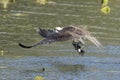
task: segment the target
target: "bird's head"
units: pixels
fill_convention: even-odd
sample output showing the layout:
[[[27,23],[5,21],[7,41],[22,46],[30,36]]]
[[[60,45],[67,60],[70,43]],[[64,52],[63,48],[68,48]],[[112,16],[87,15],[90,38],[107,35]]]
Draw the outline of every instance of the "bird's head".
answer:
[[[57,33],[63,29],[62,27],[57,27],[53,30]]]

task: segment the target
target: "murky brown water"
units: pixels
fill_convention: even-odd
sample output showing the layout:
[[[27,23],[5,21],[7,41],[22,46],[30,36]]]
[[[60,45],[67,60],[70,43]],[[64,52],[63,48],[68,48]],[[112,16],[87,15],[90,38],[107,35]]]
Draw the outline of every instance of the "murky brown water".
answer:
[[[118,0],[109,0],[109,5],[111,8],[111,13],[107,15],[104,14],[100,12],[100,0],[53,0],[54,3],[50,3],[45,5],[41,5],[37,4],[34,0],[18,0],[13,4],[9,4],[7,10],[3,9],[1,3],[0,6],[0,49],[3,49],[3,52],[0,53],[0,80],[33,80],[35,76],[42,76],[47,80],[119,80],[120,70],[120,26],[120,9],[119,11],[120,5],[120,1]],[[21,42],[27,45],[30,45],[35,43],[41,40],[43,38],[39,36],[39,35],[35,30],[40,27],[43,28],[47,28],[52,29],[57,26],[66,26],[69,25],[81,25],[86,27],[87,25],[88,30],[92,32],[93,35],[97,37],[102,44],[103,45],[103,49],[101,50],[97,49],[94,45],[89,42],[86,41],[86,45],[87,44],[85,48],[86,52],[84,56],[79,56],[78,54],[73,48],[70,41],[61,43],[56,43],[39,46],[35,47],[31,49],[23,49],[18,46],[18,42]],[[42,71],[43,68],[45,68],[45,71]]]

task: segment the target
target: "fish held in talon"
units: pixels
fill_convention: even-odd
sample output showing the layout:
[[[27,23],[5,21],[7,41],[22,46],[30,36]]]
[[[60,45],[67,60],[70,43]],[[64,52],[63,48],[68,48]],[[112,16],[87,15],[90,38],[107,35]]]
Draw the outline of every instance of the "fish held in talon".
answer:
[[[85,52],[86,51],[82,50],[84,45],[80,42],[76,42],[72,41],[74,42],[72,43],[75,49],[75,51],[76,49],[80,56],[81,54],[83,56]]]
[[[40,45],[46,44],[50,44],[55,42],[59,42],[68,41],[70,40],[74,42],[72,43],[75,49],[76,50],[81,49],[80,53],[81,52],[84,53],[84,51],[82,49],[85,44],[84,41],[84,39],[86,39],[90,41],[99,48],[102,46],[100,42],[93,36],[91,34],[88,30],[78,27],[72,26],[67,26],[65,27],[57,27],[54,29],[53,30],[49,29],[43,29],[41,28],[37,29],[37,32],[40,33],[38,34],[44,38],[45,39],[43,39],[39,42],[30,46],[27,46],[20,43],[18,43],[20,47],[25,48],[30,48]],[[77,42],[79,43],[75,44],[73,43],[77,41]]]

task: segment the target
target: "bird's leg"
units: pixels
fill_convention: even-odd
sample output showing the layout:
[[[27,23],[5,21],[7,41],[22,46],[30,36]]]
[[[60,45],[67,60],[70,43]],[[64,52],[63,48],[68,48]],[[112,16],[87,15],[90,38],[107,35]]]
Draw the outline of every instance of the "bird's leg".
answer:
[[[77,42],[73,41],[72,43],[75,49],[75,51],[76,49],[78,53],[83,56],[85,52],[83,49],[84,45],[83,43],[79,41],[80,42]]]

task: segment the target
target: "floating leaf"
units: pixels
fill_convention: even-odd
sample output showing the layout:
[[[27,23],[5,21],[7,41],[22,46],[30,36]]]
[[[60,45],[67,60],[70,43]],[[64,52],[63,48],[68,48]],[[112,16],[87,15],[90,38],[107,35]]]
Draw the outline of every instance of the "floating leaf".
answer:
[[[33,79],[36,80],[43,80],[45,79],[41,76],[37,76]]]
[[[47,0],[37,0],[37,4],[38,3],[42,5],[46,5],[44,4],[48,3]]]
[[[3,4],[3,8],[6,9],[7,8],[9,3],[15,3],[15,0],[0,0],[0,4],[1,2]]]
[[[4,54],[4,50],[2,48],[0,51],[0,56],[3,56]]]
[[[105,15],[106,14],[110,13],[111,10],[109,6],[106,6],[101,8],[101,13],[102,11]]]
[[[102,6],[106,6],[108,4],[108,0],[102,0]]]

